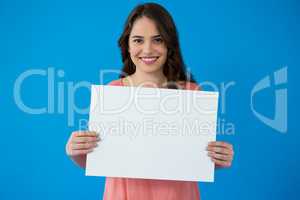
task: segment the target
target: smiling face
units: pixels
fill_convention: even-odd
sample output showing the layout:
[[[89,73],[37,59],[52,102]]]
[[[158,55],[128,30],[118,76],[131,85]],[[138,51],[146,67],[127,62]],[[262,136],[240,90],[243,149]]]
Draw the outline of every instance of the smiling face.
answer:
[[[146,17],[141,17],[135,21],[129,36],[129,49],[130,57],[132,61],[135,65],[137,70],[148,73],[155,73],[161,71],[161,73],[167,58],[167,48],[164,42],[162,37],[157,29],[154,21]]]

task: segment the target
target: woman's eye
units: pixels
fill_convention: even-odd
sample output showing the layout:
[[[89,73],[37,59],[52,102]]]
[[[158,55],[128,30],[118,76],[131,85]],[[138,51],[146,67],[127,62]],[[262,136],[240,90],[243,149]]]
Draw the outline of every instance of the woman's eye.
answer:
[[[155,38],[154,41],[156,43],[162,43],[163,42],[162,38]]]
[[[142,43],[142,39],[134,39],[133,42],[138,44],[141,43]]]

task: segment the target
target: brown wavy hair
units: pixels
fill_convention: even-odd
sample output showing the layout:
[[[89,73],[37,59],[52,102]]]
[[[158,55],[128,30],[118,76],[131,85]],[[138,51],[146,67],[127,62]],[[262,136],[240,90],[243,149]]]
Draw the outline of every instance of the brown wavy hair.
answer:
[[[145,3],[137,6],[132,10],[128,17],[124,26],[124,29],[118,41],[118,44],[121,50],[122,60],[123,64],[122,73],[120,74],[120,78],[123,78],[134,73],[135,71],[135,66],[130,57],[129,50],[129,36],[131,32],[134,22],[138,19],[144,16],[154,21],[162,38],[166,45],[168,51],[167,56],[166,62],[163,67],[163,72],[167,79],[168,84],[168,88],[177,88],[176,83],[177,81],[192,82],[196,83],[191,73],[187,73],[185,65],[183,61],[181,53],[179,44],[178,33],[174,22],[171,16],[167,10],[159,4],[155,3]]]

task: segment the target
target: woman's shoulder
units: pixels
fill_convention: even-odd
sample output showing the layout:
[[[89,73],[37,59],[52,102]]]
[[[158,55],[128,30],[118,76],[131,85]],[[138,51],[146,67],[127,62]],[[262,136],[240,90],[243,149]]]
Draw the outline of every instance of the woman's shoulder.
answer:
[[[201,88],[198,84],[194,82],[184,81],[178,81],[178,83],[182,89],[191,90],[201,90]]]
[[[123,84],[122,79],[116,79],[118,80],[113,80],[106,85],[117,86],[122,86]]]

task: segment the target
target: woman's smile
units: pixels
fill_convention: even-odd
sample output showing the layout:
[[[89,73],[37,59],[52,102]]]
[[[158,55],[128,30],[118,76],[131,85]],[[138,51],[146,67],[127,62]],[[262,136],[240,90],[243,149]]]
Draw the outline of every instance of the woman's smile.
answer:
[[[144,57],[139,57],[140,61],[141,59],[143,63],[147,65],[151,65],[155,63],[159,57],[157,56],[148,56]]]

